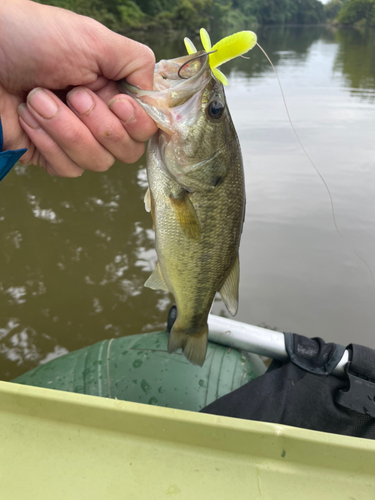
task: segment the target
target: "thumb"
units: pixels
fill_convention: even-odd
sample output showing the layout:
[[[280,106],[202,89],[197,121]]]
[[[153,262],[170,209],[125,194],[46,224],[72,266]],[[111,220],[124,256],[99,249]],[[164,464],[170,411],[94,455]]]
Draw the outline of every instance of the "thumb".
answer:
[[[105,28],[105,31],[101,33],[97,40],[98,46],[94,50],[98,50],[95,54],[98,63],[103,76],[111,80],[119,80],[125,77],[128,82],[145,90],[152,90],[155,62],[155,57],[153,51],[145,45],[115,33]]]

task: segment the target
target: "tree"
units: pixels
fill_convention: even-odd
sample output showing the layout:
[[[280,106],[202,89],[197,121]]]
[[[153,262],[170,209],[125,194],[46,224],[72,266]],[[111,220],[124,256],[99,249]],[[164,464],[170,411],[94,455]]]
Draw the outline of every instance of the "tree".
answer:
[[[338,15],[338,21],[342,24],[354,24],[359,22],[366,25],[375,25],[375,0],[348,0],[347,2],[340,11]]]
[[[39,0],[40,2],[65,8],[84,15],[92,17],[115,31],[125,33],[134,28],[141,28],[145,30],[159,29],[174,30],[184,29],[186,33],[191,35],[195,33],[202,27],[206,27],[211,30],[224,28],[234,31],[242,29],[249,29],[251,24],[312,24],[324,21],[323,5],[317,0],[48,0]],[[364,2],[375,0],[360,0]],[[331,0],[335,2],[342,0]]]
[[[327,19],[331,20],[336,19],[337,15],[344,5],[344,4],[343,0],[332,0],[324,6],[324,12]]]

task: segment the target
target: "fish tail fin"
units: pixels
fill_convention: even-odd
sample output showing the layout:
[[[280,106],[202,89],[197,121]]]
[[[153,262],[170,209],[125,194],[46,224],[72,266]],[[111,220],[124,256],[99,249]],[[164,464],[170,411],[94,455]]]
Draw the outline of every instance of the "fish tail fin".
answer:
[[[195,329],[189,329],[189,333],[178,328],[177,321],[172,328],[168,343],[168,352],[172,353],[181,348],[185,356],[192,364],[202,366],[204,362],[206,354],[208,341],[208,327],[207,323],[204,327],[193,328]]]

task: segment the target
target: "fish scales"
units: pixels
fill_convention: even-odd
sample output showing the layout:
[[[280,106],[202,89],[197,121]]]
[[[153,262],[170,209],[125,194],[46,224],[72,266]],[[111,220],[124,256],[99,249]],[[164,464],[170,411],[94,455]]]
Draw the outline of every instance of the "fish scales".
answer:
[[[138,91],[126,84],[125,88],[144,108],[161,128],[149,141],[147,156],[147,171],[149,187],[149,202],[154,222],[156,249],[159,261],[156,269],[146,283],[150,288],[169,290],[174,296],[177,307],[177,318],[172,328],[168,348],[171,353],[181,347],[187,358],[193,363],[202,365],[205,358],[208,331],[207,320],[216,292],[220,292],[229,312],[234,315],[237,311],[239,270],[238,254],[244,216],[245,202],[244,175],[239,141],[226,104],[223,86],[213,75],[206,61],[190,79],[180,81],[173,74],[188,57],[171,61],[161,61],[156,67],[155,82],[160,74],[167,73],[168,77],[161,81],[158,91]]]
[[[169,194],[180,187],[173,179],[160,180],[164,175],[159,157],[152,153],[148,157],[148,177],[150,189],[155,203],[155,221],[156,246],[163,275],[169,289],[175,297],[178,313],[178,322],[186,329],[198,324],[206,324],[208,314],[216,292],[220,289],[237,255],[243,215],[243,177],[240,159],[237,155],[232,153],[228,158],[223,160],[231,163],[231,167],[223,182],[212,192],[195,192],[188,195],[196,211],[202,234],[201,240],[197,242],[185,237],[180,228],[169,199]],[[149,152],[154,148],[151,142]]]

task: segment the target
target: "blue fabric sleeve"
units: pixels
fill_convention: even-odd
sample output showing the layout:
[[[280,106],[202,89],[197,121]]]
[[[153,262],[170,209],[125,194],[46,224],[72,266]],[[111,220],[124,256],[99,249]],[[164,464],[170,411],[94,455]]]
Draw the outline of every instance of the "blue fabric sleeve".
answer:
[[[0,181],[5,177],[16,163],[27,150],[27,148],[9,151],[3,151],[3,133],[1,119],[0,117]]]

